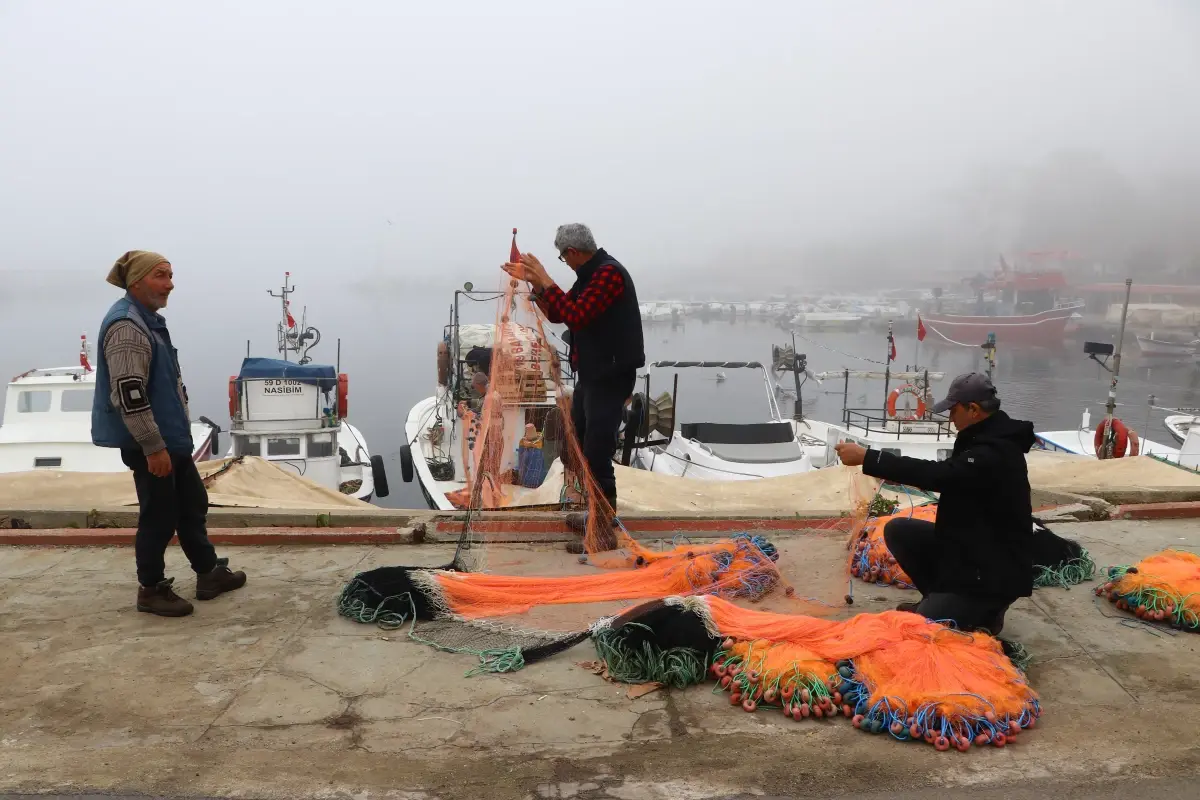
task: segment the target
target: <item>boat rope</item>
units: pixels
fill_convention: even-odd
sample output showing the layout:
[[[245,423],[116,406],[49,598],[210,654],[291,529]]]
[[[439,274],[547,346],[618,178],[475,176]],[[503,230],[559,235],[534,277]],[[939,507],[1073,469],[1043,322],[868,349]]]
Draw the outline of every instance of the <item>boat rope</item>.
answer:
[[[926,326],[935,333],[949,343],[960,346],[978,349],[979,344],[967,344],[949,338],[942,333],[931,323]]]
[[[890,362],[884,362],[860,356],[830,347],[793,331],[794,335],[798,338],[810,343],[819,348],[851,358],[878,365],[889,366]]]

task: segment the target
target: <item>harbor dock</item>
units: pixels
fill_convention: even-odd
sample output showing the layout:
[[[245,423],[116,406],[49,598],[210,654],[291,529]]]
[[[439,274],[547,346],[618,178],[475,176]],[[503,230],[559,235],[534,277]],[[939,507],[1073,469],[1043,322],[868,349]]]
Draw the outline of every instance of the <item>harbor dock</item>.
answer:
[[[1044,716],[1015,746],[960,755],[865,735],[844,724],[793,721],[776,712],[743,713],[703,686],[631,696],[628,686],[604,681],[586,665],[596,654],[587,642],[515,673],[463,677],[478,661],[472,655],[443,653],[407,640],[404,629],[389,631],[338,617],[334,601],[342,585],[360,571],[379,566],[445,564],[453,543],[247,546],[226,552],[251,576],[245,589],[203,605],[186,621],[136,614],[129,593],[133,554],[128,547],[0,546],[0,680],[6,688],[0,701],[0,792],[154,796],[166,788],[195,797],[312,798],[575,798],[914,797],[962,790],[978,798],[1111,797],[1133,790],[1178,797],[1194,777],[1200,706],[1194,635],[1135,621],[1091,593],[1091,586],[1040,589],[1011,609],[1005,633],[1030,650],[1029,680],[1042,696]],[[837,530],[779,530],[770,535],[780,548],[780,566],[812,600],[769,597],[762,607],[835,618],[890,608],[908,595],[891,587],[863,586],[853,607],[845,607],[845,539]],[[1064,517],[1055,530],[1084,544],[1099,565],[1126,564],[1167,547],[1200,548],[1200,520],[1069,522]],[[551,545],[495,544],[489,557],[508,574],[578,574],[590,570]],[[189,594],[193,579],[178,548],[168,550],[168,570]]]

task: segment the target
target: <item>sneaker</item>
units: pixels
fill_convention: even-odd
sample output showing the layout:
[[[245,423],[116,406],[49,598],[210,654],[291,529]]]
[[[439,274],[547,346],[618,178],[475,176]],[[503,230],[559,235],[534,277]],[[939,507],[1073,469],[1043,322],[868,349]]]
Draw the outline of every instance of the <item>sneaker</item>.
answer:
[[[192,614],[194,610],[193,605],[188,601],[178,596],[173,590],[173,577],[161,581],[153,587],[139,586],[136,607],[138,611],[166,617],[180,617]]]
[[[228,558],[219,558],[216,565],[212,571],[197,575],[196,600],[211,600],[226,592],[238,589],[244,586],[247,580],[246,574],[242,571],[234,572],[228,568]]]

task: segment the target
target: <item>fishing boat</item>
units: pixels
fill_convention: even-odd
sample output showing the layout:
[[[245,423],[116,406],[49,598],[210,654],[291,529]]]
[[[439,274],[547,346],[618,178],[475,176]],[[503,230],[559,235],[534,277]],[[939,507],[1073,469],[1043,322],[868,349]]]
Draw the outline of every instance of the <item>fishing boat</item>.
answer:
[[[1168,358],[1187,358],[1196,354],[1200,340],[1193,340],[1187,341],[1156,338],[1153,331],[1148,338],[1139,335],[1136,338],[1142,356]]]
[[[938,308],[921,312],[924,326],[935,335],[934,341],[942,339],[952,343],[974,345],[983,343],[992,332],[1002,346],[1025,345],[1051,346],[1061,344],[1065,337],[1068,324],[1083,308],[1083,303],[1062,297],[1068,285],[1062,271],[1050,270],[1020,272],[1011,270],[1002,258],[1002,268],[992,280],[976,282],[977,292],[974,308],[962,309],[963,313],[946,313],[939,298]]]
[[[655,361],[648,368],[671,369],[757,370],[762,372],[767,399],[767,412],[765,421],[752,423],[698,422],[674,424],[676,418],[674,404],[670,399],[670,413],[662,413],[664,403],[655,402],[661,418],[670,421],[669,435],[661,423],[651,426],[649,419],[637,431],[637,426],[626,426],[627,433],[633,432],[633,442],[626,435],[622,461],[638,468],[669,476],[708,480],[747,480],[803,473],[811,470],[813,466],[802,442],[790,423],[781,416],[770,372],[761,362],[679,361]],[[631,401],[631,418],[639,419],[640,409],[650,396],[649,377],[647,373],[644,392]],[[669,438],[650,441],[651,427],[657,429]]]
[[[305,310],[298,325],[290,312],[290,296],[296,289],[290,282],[290,273],[286,273],[280,294],[268,290],[269,295],[280,299],[282,313],[277,328],[277,346],[280,358],[245,358],[238,375],[229,378],[229,411],[231,418],[231,444],[227,457],[257,456],[308,480],[368,503],[374,497],[387,497],[389,490],[382,456],[371,456],[364,435],[348,421],[348,376],[335,365],[314,364],[308,352],[320,342],[320,330],[307,325]],[[294,352],[298,360],[288,360]]]
[[[7,386],[3,420],[0,426],[0,472],[17,472],[40,469],[86,472],[122,472],[128,470],[117,449],[94,446],[91,436],[91,414],[96,383],[96,375],[90,363],[88,342],[85,334],[81,336],[79,366],[33,369],[13,378]],[[200,421],[191,423],[194,461],[209,459],[217,447],[220,427],[201,416]]]
[[[405,422],[405,443],[399,451],[404,482],[417,482],[428,505],[433,509],[557,507],[564,480],[559,454],[563,443],[564,424],[559,406],[560,395],[569,390],[572,379],[566,368],[567,358],[543,345],[543,338],[535,328],[506,319],[494,324],[463,323],[460,314],[463,302],[493,303],[501,296],[494,292],[476,292],[470,284],[455,293],[450,318],[436,347],[437,383],[434,394],[415,404]],[[526,364],[536,365],[526,373],[525,382],[506,395],[499,408],[500,430],[533,432],[528,446],[517,445],[501,454],[499,470],[512,473],[518,480],[472,502],[472,464],[476,459],[475,448],[493,358],[499,350],[507,354],[519,353]]]

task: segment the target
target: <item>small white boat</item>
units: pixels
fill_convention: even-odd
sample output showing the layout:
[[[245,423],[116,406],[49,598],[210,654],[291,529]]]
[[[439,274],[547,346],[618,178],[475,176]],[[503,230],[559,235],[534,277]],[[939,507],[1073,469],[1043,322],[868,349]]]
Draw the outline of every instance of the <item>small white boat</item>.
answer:
[[[843,382],[843,406],[841,420],[836,424],[805,418],[791,421],[815,467],[831,466],[838,463],[834,446],[840,442],[849,441],[870,448],[902,456],[939,461],[947,459],[952,453],[956,436],[953,427],[945,416],[929,413],[927,407],[931,400],[928,385],[945,377],[942,372],[868,371],[843,370],[815,374],[818,380],[839,380]],[[882,397],[879,405],[872,408],[849,408],[849,382],[850,378],[885,381],[890,390]]]
[[[122,472],[128,470],[117,449],[94,446],[91,437],[91,414],[97,379],[88,359],[88,345],[85,334],[81,339],[80,366],[34,369],[15,377],[8,385],[5,398],[3,422],[0,426],[0,473],[45,469],[81,472]],[[219,427],[201,416],[201,422],[192,423],[193,459],[199,461],[209,458],[217,446]]]
[[[790,423],[781,417],[769,371],[759,362],[705,362],[660,361],[649,364],[650,368],[755,369],[763,372],[770,418],[765,422],[742,424],[700,422],[676,424],[669,439],[659,442],[634,444],[630,465],[664,475],[712,480],[748,480],[807,472],[813,468],[811,461]],[[673,407],[669,419],[676,420]]]
[[[1174,414],[1166,416],[1164,420],[1164,426],[1175,440],[1182,445],[1193,427],[1200,427],[1200,409],[1195,413]]]
[[[835,311],[808,311],[798,313],[792,318],[791,322],[796,328],[821,331],[856,331],[860,329],[864,320],[863,316],[847,312]]]
[[[1086,409],[1082,414],[1080,427],[1075,430],[1045,431],[1035,433],[1035,448],[1044,450],[1096,457],[1095,431],[1091,426],[1091,418],[1090,411]],[[1139,434],[1138,455],[1154,456],[1173,463],[1182,463],[1186,466],[1196,466],[1185,459],[1181,462],[1182,450],[1143,438]],[[1200,435],[1200,426],[1194,430],[1194,435]]]
[[[232,441],[228,457],[256,456],[323,486],[367,502],[375,497],[386,497],[389,492],[383,460],[379,455],[371,456],[362,432],[348,422],[348,376],[333,365],[312,364],[307,354],[320,340],[319,330],[307,326],[305,317],[297,327],[288,309],[288,297],[295,289],[289,286],[290,273],[286,273],[281,294],[271,296],[281,298],[282,318],[278,327],[278,347],[283,359],[245,358],[238,375],[230,378],[229,391]],[[299,355],[298,363],[287,360],[292,351]]]
[[[1137,336],[1136,338],[1142,355],[1154,357],[1164,357],[1185,358],[1196,354],[1200,340],[1185,341],[1167,340],[1155,337],[1152,331],[1149,337]]]

